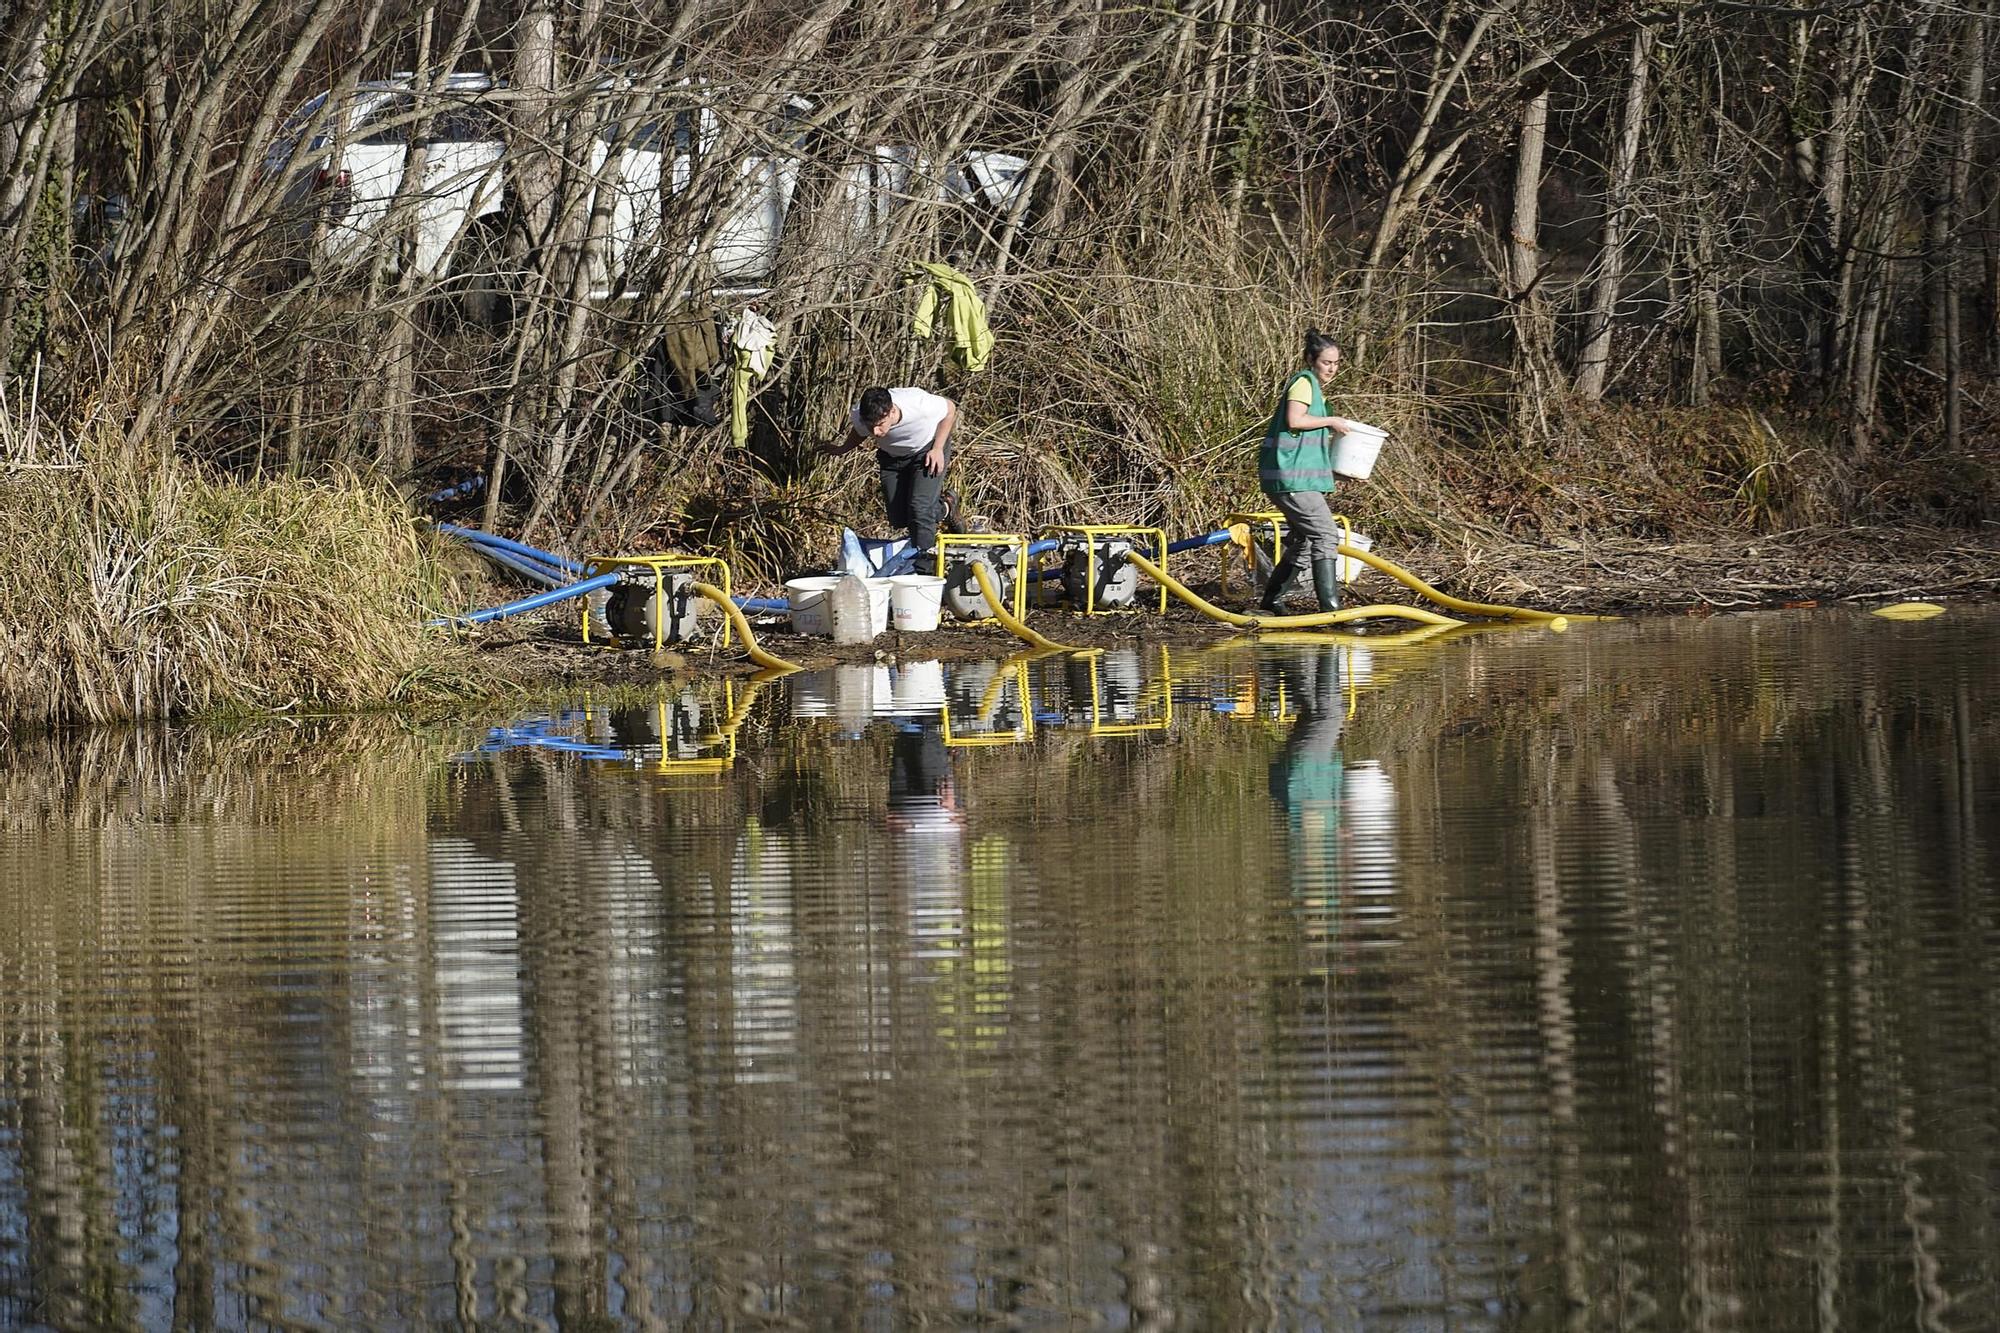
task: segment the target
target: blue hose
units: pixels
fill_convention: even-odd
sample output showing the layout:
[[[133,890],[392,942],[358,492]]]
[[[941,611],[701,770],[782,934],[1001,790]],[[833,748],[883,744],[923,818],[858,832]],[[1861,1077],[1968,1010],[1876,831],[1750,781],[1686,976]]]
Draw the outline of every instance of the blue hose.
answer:
[[[574,577],[564,571],[559,571],[528,558],[515,555],[498,548],[479,543],[471,543],[474,549],[484,557],[533,581],[551,588],[562,587]]]
[[[439,531],[483,545],[490,546],[539,561],[554,568],[580,574],[586,569],[583,563],[531,546],[479,530],[440,522],[437,526]]]
[[[1170,543],[1167,547],[1168,554],[1222,543],[1230,540],[1231,533],[1225,529]],[[1057,548],[1061,543],[1056,539],[1042,539],[1030,544],[1028,550],[1031,557]],[[1045,577],[1053,579],[1060,576],[1060,571],[1036,569],[1029,570],[1026,576],[1030,581],[1038,581]]]
[[[621,581],[622,574],[614,572],[599,575],[573,584],[549,590],[503,605],[454,616],[434,618],[426,624],[433,627],[482,623],[543,608],[611,586]]]
[[[439,504],[483,489],[487,480],[483,474],[479,474],[433,492],[423,497],[421,502],[429,504]]]
[[[1231,539],[1231,533],[1227,528],[1198,536],[1189,537],[1170,543],[1167,549],[1170,554],[1223,543]]]
[[[745,612],[789,613],[790,604],[786,599],[738,597],[731,599]]]

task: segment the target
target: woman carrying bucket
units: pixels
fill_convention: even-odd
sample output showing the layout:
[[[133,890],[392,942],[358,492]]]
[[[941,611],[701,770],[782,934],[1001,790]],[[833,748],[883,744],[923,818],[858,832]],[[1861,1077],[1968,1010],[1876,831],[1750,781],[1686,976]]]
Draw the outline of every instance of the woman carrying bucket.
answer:
[[[1258,456],[1261,489],[1285,518],[1281,555],[1259,603],[1266,611],[1281,612],[1285,592],[1307,552],[1320,611],[1339,609],[1338,549],[1342,537],[1327,500],[1337,484],[1329,429],[1340,435],[1353,430],[1358,423],[1329,413],[1323,387],[1339,368],[1342,353],[1332,337],[1310,328],[1304,338],[1304,367],[1288,376]]]

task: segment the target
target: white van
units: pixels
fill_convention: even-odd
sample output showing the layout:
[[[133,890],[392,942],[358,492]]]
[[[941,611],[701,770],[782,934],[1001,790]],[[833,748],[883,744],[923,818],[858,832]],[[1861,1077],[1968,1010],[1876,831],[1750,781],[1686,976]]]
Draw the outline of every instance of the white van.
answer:
[[[333,158],[335,124],[323,111],[328,93],[312,97],[295,112],[266,157],[268,173],[295,172],[284,193],[308,230],[320,220],[319,260],[338,268],[372,260],[379,229],[404,178],[413,126],[428,112],[431,121],[421,181],[416,188],[415,268],[424,277],[442,277],[458,265],[476,271],[491,267],[505,203],[506,89],[487,74],[458,72],[434,85],[421,109],[409,74],[360,84],[346,106],[346,137],[337,163]],[[660,236],[663,200],[689,190],[698,162],[715,152],[721,122],[714,109],[684,110],[650,124],[625,125],[611,103],[631,94],[608,83],[602,124],[591,140],[590,171],[615,183],[604,286],[624,290]],[[902,204],[918,199],[972,204],[996,211],[1012,207],[1027,163],[1000,152],[965,152],[939,173],[922,164],[912,148],[882,147],[842,172],[842,188],[858,231],[871,232]],[[715,277],[725,286],[759,283],[770,275],[799,179],[797,156],[749,154],[742,158],[708,251]],[[787,113],[808,112],[813,104],[797,96],[787,102]],[[311,126],[313,138],[302,149],[298,140]]]

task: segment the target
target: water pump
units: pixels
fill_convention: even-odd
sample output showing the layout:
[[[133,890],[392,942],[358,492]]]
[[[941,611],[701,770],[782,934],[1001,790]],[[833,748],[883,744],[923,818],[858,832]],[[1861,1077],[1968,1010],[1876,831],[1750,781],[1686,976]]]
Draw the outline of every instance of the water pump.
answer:
[[[945,574],[943,602],[957,618],[964,620],[989,619],[994,614],[980,588],[972,569],[975,563],[985,566],[989,578],[1003,602],[1011,604],[1016,583],[1021,575],[1018,538],[988,546],[953,545]]]
[[[1062,585],[1071,607],[1080,610],[1099,611],[1132,609],[1137,603],[1140,583],[1139,571],[1124,558],[1134,548],[1131,540],[1102,536],[1065,538],[1062,547]]]
[[[699,619],[710,604],[691,590],[696,578],[689,572],[665,571],[657,582],[651,569],[632,569],[624,581],[611,588],[603,614],[614,635],[621,638],[680,643],[694,636]]]

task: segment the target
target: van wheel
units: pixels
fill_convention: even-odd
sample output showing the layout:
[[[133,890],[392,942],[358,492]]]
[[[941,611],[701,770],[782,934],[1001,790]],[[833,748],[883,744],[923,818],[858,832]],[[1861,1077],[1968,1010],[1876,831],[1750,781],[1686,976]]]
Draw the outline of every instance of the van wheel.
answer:
[[[495,330],[505,328],[514,319],[516,298],[522,286],[520,275],[513,270],[506,253],[504,222],[496,215],[479,220],[455,252],[452,283],[464,321],[471,327]]]

